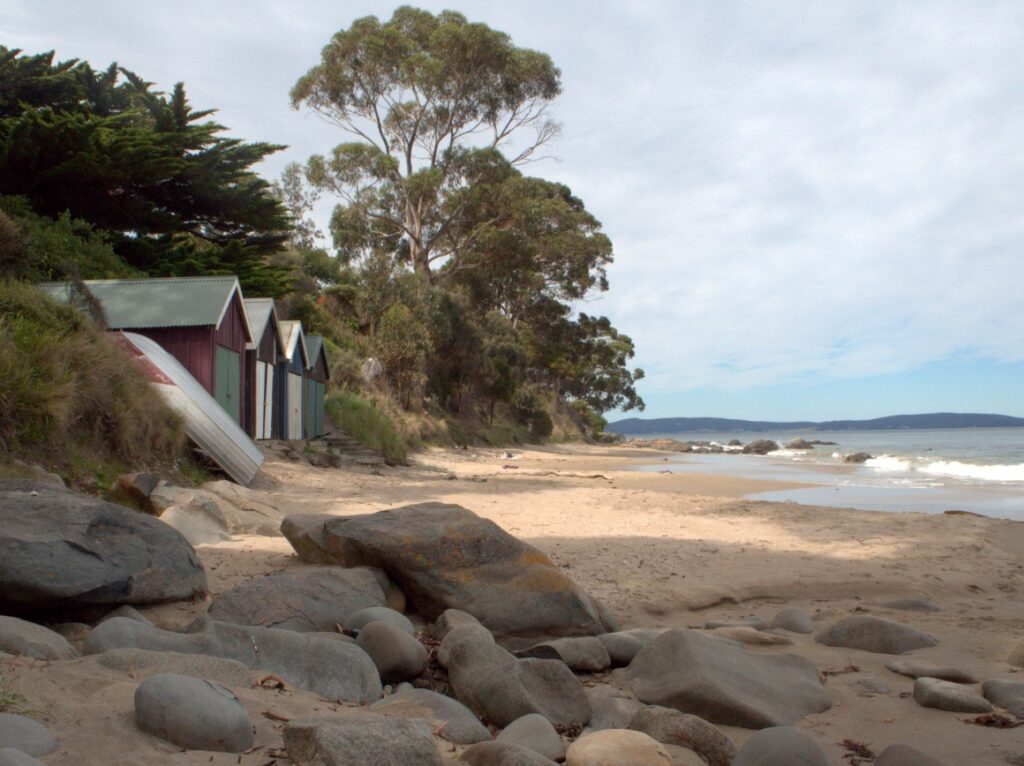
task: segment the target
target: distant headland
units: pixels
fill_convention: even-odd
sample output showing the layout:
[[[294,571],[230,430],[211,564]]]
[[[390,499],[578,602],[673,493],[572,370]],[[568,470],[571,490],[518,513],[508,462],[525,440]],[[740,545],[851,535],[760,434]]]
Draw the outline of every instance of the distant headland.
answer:
[[[865,420],[802,421],[786,422],[757,421],[710,417],[684,417],[645,419],[629,418],[609,423],[606,430],[623,435],[680,433],[685,432],[765,432],[806,430],[823,431],[978,428],[1024,427],[1024,418],[993,414],[961,413],[928,413],[926,414],[897,415]]]

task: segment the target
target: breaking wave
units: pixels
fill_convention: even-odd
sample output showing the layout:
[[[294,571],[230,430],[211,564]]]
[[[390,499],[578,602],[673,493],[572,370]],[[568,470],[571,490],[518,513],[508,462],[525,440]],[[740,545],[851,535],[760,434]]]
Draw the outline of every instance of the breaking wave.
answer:
[[[875,470],[893,473],[913,473],[952,477],[965,480],[973,480],[997,482],[1024,482],[1024,464],[979,464],[945,460],[937,460],[916,462],[908,458],[888,455],[883,455],[866,461],[864,465]]]

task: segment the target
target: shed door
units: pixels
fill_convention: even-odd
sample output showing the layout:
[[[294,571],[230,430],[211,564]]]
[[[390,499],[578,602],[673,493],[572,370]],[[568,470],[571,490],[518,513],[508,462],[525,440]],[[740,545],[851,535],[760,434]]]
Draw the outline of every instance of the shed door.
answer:
[[[287,438],[295,440],[303,439],[302,426],[303,382],[302,376],[288,373],[288,391],[287,402],[288,408],[287,431]]]
[[[258,438],[267,439],[272,438],[272,434],[274,391],[274,369],[272,365],[264,363],[265,367],[265,395],[262,401],[262,419],[263,427]]]
[[[233,420],[237,423],[241,423],[241,415],[240,354],[218,345],[216,349],[215,366],[215,399]]]
[[[304,410],[306,438],[315,438],[325,434],[324,413],[325,384],[309,378],[308,377],[305,382],[305,391]]]
[[[270,417],[271,413],[269,405],[272,400],[272,372],[269,365],[264,362],[256,361],[255,435],[256,439],[269,439]]]

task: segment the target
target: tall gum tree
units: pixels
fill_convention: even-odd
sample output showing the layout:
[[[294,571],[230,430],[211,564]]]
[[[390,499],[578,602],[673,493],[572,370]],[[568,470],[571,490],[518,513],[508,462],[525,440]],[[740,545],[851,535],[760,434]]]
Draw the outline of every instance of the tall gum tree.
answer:
[[[329,156],[313,156],[306,166],[308,180],[315,188],[337,194],[344,203],[336,217],[349,221],[365,248],[369,243],[403,241],[402,252],[415,271],[431,279],[438,263],[453,259],[484,230],[477,217],[469,213],[479,153],[517,147],[509,161],[515,166],[536,158],[538,149],[558,134],[558,125],[548,117],[548,105],[560,93],[560,73],[546,54],[513,46],[509,36],[449,10],[437,15],[403,5],[386,23],[373,16],[356,20],[349,29],[337,32],[322,52],[321,61],[298,81],[290,93],[294,109],[306,106],[356,139],[337,146]]]

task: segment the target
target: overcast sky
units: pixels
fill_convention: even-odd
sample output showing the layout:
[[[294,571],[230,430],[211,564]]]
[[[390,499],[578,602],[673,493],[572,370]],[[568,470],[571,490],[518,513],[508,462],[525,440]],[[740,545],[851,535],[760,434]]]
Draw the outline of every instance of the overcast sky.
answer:
[[[581,308],[608,315],[637,345],[649,418],[674,415],[830,419],[940,410],[1024,413],[1024,2],[785,1],[520,2],[419,2],[426,9],[452,8],[510,34],[516,44],[548,52],[562,71],[563,94],[553,107],[564,133],[553,150],[558,159],[532,165],[528,172],[566,182],[601,221],[616,247],[609,293]],[[98,68],[114,60],[167,90],[183,79],[195,108],[219,108],[218,119],[241,137],[289,145],[260,169],[274,179],[285,164],[326,150],[345,139],[337,129],[288,106],[288,89],[313,65],[332,34],[363,15],[391,16],[394,4],[358,2],[0,0],[0,43],[32,52],[55,49],[61,58],[82,57]]]

